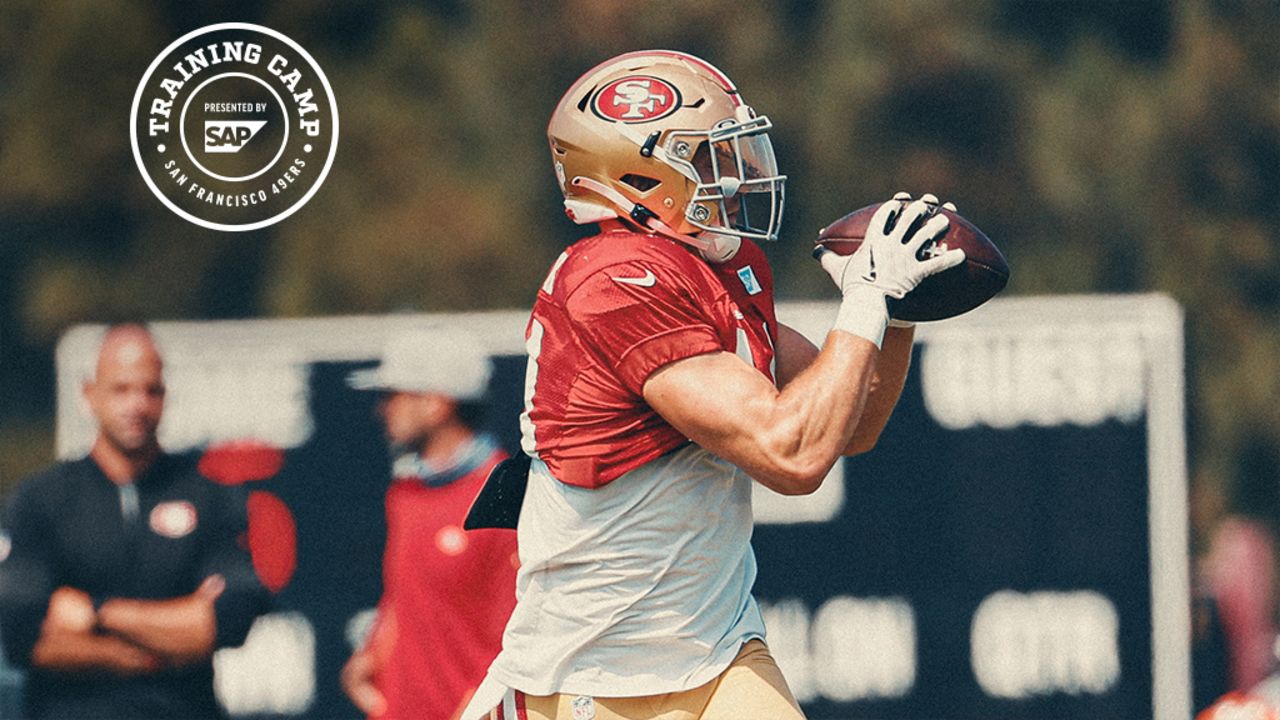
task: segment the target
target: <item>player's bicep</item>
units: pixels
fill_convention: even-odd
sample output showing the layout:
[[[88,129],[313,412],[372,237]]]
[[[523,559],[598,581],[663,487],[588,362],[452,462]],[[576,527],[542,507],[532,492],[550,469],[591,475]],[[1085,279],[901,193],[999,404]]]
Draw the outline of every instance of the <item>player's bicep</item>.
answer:
[[[667,364],[649,376],[643,386],[644,400],[665,420],[698,445],[739,466],[756,477],[768,474],[769,459],[767,431],[778,391],[765,377],[731,353],[720,351],[697,355]]]
[[[775,349],[776,369],[779,388],[784,387],[812,363],[819,354],[819,349],[803,335],[787,325],[779,323]]]

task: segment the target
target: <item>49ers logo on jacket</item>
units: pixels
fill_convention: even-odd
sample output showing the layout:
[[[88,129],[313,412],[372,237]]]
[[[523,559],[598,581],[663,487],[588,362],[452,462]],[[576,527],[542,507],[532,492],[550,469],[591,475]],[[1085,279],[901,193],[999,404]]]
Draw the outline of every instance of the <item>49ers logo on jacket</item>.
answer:
[[[184,537],[193,531],[197,525],[197,513],[195,507],[188,501],[170,501],[160,503],[153,508],[149,516],[149,525],[156,534],[173,539]]]
[[[644,123],[668,116],[681,106],[681,96],[677,88],[664,80],[649,76],[631,76],[610,82],[597,92],[592,103],[592,110],[601,118],[628,123]]]

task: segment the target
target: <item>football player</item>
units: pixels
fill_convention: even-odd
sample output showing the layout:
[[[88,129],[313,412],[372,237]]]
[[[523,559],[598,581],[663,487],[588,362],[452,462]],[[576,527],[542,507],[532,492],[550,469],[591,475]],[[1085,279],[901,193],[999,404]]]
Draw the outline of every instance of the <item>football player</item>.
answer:
[[[880,207],[860,251],[848,256],[825,253],[820,262],[842,291],[843,302],[821,350],[775,318],[772,273],[757,242],[777,239],[786,178],[778,171],[768,133],[772,123],[749,107],[724,73],[697,57],[673,51],[641,51],[610,59],[575,81],[553,112],[548,131],[553,165],[571,220],[599,226],[599,233],[571,245],[552,266],[537,296],[527,330],[526,407],[521,419],[527,475],[518,521],[520,562],[517,606],[505,630],[503,648],[462,719],[676,718],[785,720],[804,717],[765,645],[765,627],[751,591],[757,568],[751,546],[753,481],[784,494],[812,493],[839,457],[871,449],[897,402],[907,372],[913,329],[891,326],[885,297],[902,297],[925,277],[963,261],[958,249],[921,261],[916,251],[947,228],[932,196],[912,202],[903,194]],[[472,511],[484,505],[487,486]]]

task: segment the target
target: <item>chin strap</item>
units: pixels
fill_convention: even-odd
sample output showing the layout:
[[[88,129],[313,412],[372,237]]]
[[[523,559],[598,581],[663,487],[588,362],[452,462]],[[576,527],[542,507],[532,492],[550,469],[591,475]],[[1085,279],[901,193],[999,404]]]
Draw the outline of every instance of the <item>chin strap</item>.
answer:
[[[741,245],[741,238],[707,231],[694,236],[678,232],[662,221],[649,209],[638,203],[633,203],[619,192],[604,184],[584,176],[577,176],[570,181],[570,185],[599,195],[616,208],[617,212],[602,211],[597,204],[566,199],[566,211],[574,222],[581,224],[595,222],[616,217],[628,220],[645,230],[694,247],[707,261],[719,263],[729,261],[737,252]]]

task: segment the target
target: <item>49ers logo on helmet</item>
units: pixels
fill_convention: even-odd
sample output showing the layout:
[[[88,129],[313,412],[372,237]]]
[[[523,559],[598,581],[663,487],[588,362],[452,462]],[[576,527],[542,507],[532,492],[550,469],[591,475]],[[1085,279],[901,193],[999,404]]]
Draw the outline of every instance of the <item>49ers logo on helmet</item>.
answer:
[[[650,76],[631,76],[608,83],[596,95],[592,104],[593,111],[602,118],[627,123],[640,123],[652,121],[668,116],[681,106],[680,92],[672,85],[664,80]]]

